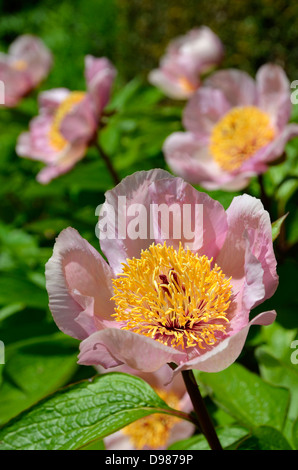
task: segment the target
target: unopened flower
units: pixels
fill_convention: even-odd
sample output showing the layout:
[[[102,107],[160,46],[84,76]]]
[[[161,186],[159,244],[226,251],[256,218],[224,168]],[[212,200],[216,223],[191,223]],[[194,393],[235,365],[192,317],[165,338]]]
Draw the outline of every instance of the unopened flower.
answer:
[[[13,107],[17,105],[22,98],[39,85],[39,84],[48,74],[52,64],[52,54],[40,39],[31,35],[22,35],[17,38],[10,46],[7,54],[0,53],[0,79],[4,85],[4,106],[9,107]]]
[[[194,431],[194,424],[173,415],[155,413],[138,420],[104,439],[105,446],[107,450],[151,450],[156,449],[160,450],[168,448],[171,444],[180,440],[190,437]],[[165,382],[171,381],[171,372],[169,367],[165,365],[155,372],[149,373],[144,373],[138,372],[126,366],[121,366],[111,369],[114,371],[127,373],[138,376],[145,380],[170,407],[183,412],[188,413],[192,411],[192,405],[183,380],[180,373],[169,383],[165,386]]]
[[[278,65],[266,64],[258,70],[255,82],[247,73],[237,70],[221,70],[211,75],[200,89],[191,97],[184,110],[183,121],[186,132],[177,132],[170,135],[166,140],[163,147],[165,157],[169,166],[175,174],[181,176],[191,183],[210,189],[240,190],[247,186],[252,176],[264,173],[272,161],[278,159],[284,152],[286,143],[293,137],[298,135],[298,124],[288,124],[291,111],[290,84],[284,72]]]
[[[40,114],[31,121],[29,132],[22,133],[19,137],[16,149],[17,154],[22,157],[26,157],[44,162],[47,166],[41,170],[37,177],[38,181],[42,183],[47,183],[54,178],[69,171],[77,162],[83,158],[89,145],[95,139],[102,113],[109,100],[111,88],[116,72],[109,60],[105,58],[96,58],[90,55],[85,57],[85,74],[87,87],[87,91],[71,91],[65,88],[52,89],[41,93],[39,97]]]
[[[250,310],[274,294],[277,286],[276,261],[273,250],[270,217],[259,200],[248,195],[236,196],[226,212],[219,202],[196,190],[192,186],[162,170],[138,172],[126,178],[112,190],[108,191],[101,212],[110,233],[116,233],[115,238],[101,237],[100,245],[107,261],[73,228],[67,228],[58,236],[52,256],[46,266],[46,283],[49,296],[49,306],[58,327],[65,333],[81,340],[79,364],[98,365],[109,368],[124,364],[138,371],[152,372],[169,363],[178,365],[173,373],[188,369],[197,369],[209,372],[221,371],[235,361],[241,352],[251,325],[272,323],[276,315],[274,311],[262,313],[250,320]],[[122,225],[124,220],[129,234],[132,226],[142,227],[142,238],[124,236]],[[189,240],[183,225],[193,225],[193,239]],[[191,208],[188,218],[183,217],[184,205]],[[118,201],[125,196],[125,206],[119,208]],[[178,239],[177,228],[182,225]],[[151,210],[153,205],[161,210]],[[146,225],[147,237],[143,232]],[[159,217],[162,210],[165,217]]]
[[[206,26],[193,29],[186,34],[175,39],[169,43],[165,55],[161,58],[159,68],[151,71],[148,78],[151,83],[161,89],[167,96],[177,99],[188,99],[200,85],[200,76],[208,71],[213,67],[219,64],[223,57],[223,45],[217,36]]]

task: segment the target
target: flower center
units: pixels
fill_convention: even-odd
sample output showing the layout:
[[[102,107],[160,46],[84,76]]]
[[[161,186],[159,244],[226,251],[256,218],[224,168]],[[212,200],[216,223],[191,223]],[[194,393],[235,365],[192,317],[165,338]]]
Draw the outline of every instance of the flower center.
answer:
[[[68,113],[72,112],[76,105],[80,103],[85,97],[85,92],[76,91],[70,93],[60,104],[55,113],[49,134],[50,143],[56,150],[61,151],[67,145],[67,141],[60,131],[60,127],[62,122],[64,118]]]
[[[165,245],[151,245],[148,250],[143,250],[140,259],[133,258],[127,260],[127,264],[123,264],[123,272],[113,281],[114,289],[115,313],[116,321],[124,322],[123,328],[150,337],[167,345],[183,348],[197,346],[203,349],[208,345],[213,345],[224,333],[228,323],[227,312],[229,306],[232,287],[218,266],[211,267],[212,260],[204,256],[199,256],[183,248],[181,244],[178,250]]]
[[[128,436],[137,450],[140,450],[144,448],[157,449],[165,447],[169,439],[170,432],[173,427],[181,419],[176,417],[165,414],[153,414],[140,419],[134,422],[122,429],[122,433]],[[162,389],[155,389],[156,393],[171,407],[175,409],[179,409],[179,397],[173,392],[168,392]]]
[[[179,83],[182,88],[183,89],[187,92],[191,93],[195,91],[198,87],[199,86],[195,86],[190,80],[189,81],[186,77],[182,76],[179,79]]]
[[[12,68],[16,70],[21,71],[26,70],[28,66],[28,63],[25,61],[21,59],[17,60],[15,60],[12,64]]]
[[[260,149],[268,144],[273,140],[275,133],[270,121],[270,116],[255,106],[246,106],[232,109],[214,126],[210,140],[209,149],[218,165],[226,171],[232,171],[237,169]]]

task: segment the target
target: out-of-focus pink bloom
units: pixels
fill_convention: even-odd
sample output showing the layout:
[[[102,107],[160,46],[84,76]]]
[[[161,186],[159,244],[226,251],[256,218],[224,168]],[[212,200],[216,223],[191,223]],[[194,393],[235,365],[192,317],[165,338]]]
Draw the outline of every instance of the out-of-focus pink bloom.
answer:
[[[10,46],[7,54],[0,53],[0,79],[4,84],[4,95],[5,101],[4,106],[13,107],[17,105],[19,101],[33,89],[37,87],[39,84],[48,74],[52,64],[52,54],[40,39],[31,35],[22,35],[15,40]]]
[[[31,120],[29,132],[22,133],[19,137],[17,144],[16,151],[19,156],[38,160],[44,162],[47,166],[41,170],[37,177],[38,181],[42,183],[47,183],[54,178],[69,171],[77,162],[83,158],[89,145],[96,136],[102,112],[109,100],[111,87],[115,77],[116,71],[108,59],[104,58],[96,58],[90,55],[85,57],[85,73],[87,88],[87,92],[77,91],[71,91],[65,88],[52,89],[41,93],[39,97],[40,114]]]
[[[79,364],[98,365],[109,368],[124,364],[139,371],[152,372],[170,362],[178,366],[173,373],[190,368],[210,372],[220,371],[235,361],[242,349],[251,325],[272,323],[277,315],[274,311],[264,312],[249,321],[250,310],[274,294],[278,283],[269,215],[259,200],[248,195],[236,196],[226,212],[220,203],[163,170],[139,171],[126,178],[113,189],[107,192],[100,219],[104,227],[100,240],[101,249],[108,262],[73,228],[66,228],[57,238],[52,256],[46,266],[46,283],[49,296],[49,306],[58,327],[66,334],[81,340]],[[132,226],[142,228],[141,238],[133,236]],[[193,234],[187,233],[191,226]],[[114,233],[116,237],[105,236]]]
[[[184,36],[179,37],[170,42],[165,54],[161,59],[159,68],[151,71],[148,78],[151,83],[159,88],[168,96],[175,99],[188,99],[200,85],[200,76],[221,62],[224,53],[222,44],[218,37],[206,26],[193,29]]]
[[[188,421],[173,416],[162,414],[152,414],[135,422],[107,437],[104,441],[107,450],[148,450],[157,449],[162,450],[167,448],[172,444],[180,440],[185,439],[191,436],[195,429],[193,424]],[[150,373],[144,373],[138,372],[126,366],[119,366],[110,370],[117,372],[122,372],[138,376],[145,380],[167,404],[175,409],[189,414],[193,408],[181,374],[178,374],[171,382],[171,372],[168,366],[164,364],[158,371]],[[170,382],[166,386],[164,382]]]
[[[167,163],[174,173],[194,184],[198,184],[208,189],[240,190],[247,186],[252,176],[265,172],[271,162],[279,158],[283,153],[287,142],[298,134],[298,124],[288,124],[291,112],[290,83],[281,67],[267,63],[258,70],[255,82],[249,75],[242,71],[231,69],[216,72],[209,77],[201,88],[191,97],[184,110],[183,121],[186,132],[175,132],[166,139],[163,149]]]

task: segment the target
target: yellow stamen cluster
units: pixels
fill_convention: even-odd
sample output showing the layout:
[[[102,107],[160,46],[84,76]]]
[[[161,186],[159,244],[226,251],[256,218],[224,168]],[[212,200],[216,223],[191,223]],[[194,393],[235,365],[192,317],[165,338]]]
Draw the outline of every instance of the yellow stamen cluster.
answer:
[[[230,303],[231,290],[230,279],[226,279],[219,267],[215,264],[212,269],[212,260],[184,249],[180,243],[179,250],[165,244],[152,244],[148,250],[143,250],[139,259],[133,258],[128,260],[123,266],[123,271],[119,277],[113,280],[114,290],[114,300],[116,304],[114,315],[117,321],[124,322],[123,328],[152,338],[170,346],[183,348],[197,346],[204,349],[208,345],[212,345],[218,340],[217,335],[225,332],[228,322],[227,313]]]
[[[140,419],[134,422],[122,429],[122,433],[128,436],[136,449],[140,450],[145,448],[156,449],[166,446],[169,439],[171,429],[181,419],[174,416],[156,413]],[[179,409],[179,398],[174,392],[170,391],[169,392],[163,389],[155,389],[156,393],[172,408]]]
[[[220,167],[227,171],[232,171],[238,169],[244,162],[255,154],[259,150],[268,144],[273,140],[275,133],[270,121],[269,115],[254,106],[235,107],[230,111],[214,126],[210,140],[209,149],[213,157]]]
[[[60,128],[62,121],[66,115],[72,111],[74,107],[82,101],[85,96],[84,92],[75,91],[70,93],[67,98],[63,100],[57,109],[50,129],[49,136],[50,143],[56,150],[61,151],[67,145],[67,141],[61,133]]]

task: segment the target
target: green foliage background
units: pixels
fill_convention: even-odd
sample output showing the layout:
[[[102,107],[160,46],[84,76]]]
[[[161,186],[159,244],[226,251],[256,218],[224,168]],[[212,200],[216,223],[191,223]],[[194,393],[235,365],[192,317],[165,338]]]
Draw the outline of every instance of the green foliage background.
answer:
[[[54,54],[54,66],[44,83],[15,109],[0,109],[0,338],[5,344],[5,365],[0,366],[0,421],[1,425],[63,386],[94,375],[94,368],[76,366],[78,343],[59,332],[50,315],[44,281],[44,266],[51,254],[55,238],[64,227],[72,226],[99,250],[99,245],[95,235],[95,207],[104,201],[104,192],[113,186],[113,181],[95,150],[91,148],[86,156],[71,172],[43,187],[34,179],[43,164],[17,157],[15,150],[16,139],[38,110],[36,99],[39,91],[62,86],[73,90],[84,89],[84,55],[107,56],[119,70],[109,108],[116,111],[101,135],[102,144],[111,157],[121,177],[142,169],[166,168],[161,148],[164,140],[169,134],[181,128],[182,103],[169,100],[147,83],[147,73],[156,66],[169,40],[193,27],[205,24],[218,34],[226,47],[226,57],[221,67],[239,67],[254,76],[259,66],[268,61],[278,63],[285,69],[290,81],[298,79],[298,4],[293,0],[265,0],[241,2],[181,0],[84,0],[2,1],[0,5],[0,49],[5,52],[9,44],[20,34],[32,33],[41,37]],[[297,337],[297,252],[298,230],[297,205],[298,171],[297,161],[298,145],[296,138],[287,147],[287,160],[273,167],[265,176],[265,186],[271,200],[272,220],[289,211],[282,230],[275,243],[280,284],[276,294],[255,312],[276,309],[279,316],[274,326],[263,329],[254,328],[238,361],[245,370],[232,369],[217,375],[197,374],[197,378],[205,389],[207,403],[215,423],[220,427],[224,442],[232,443],[225,436],[247,437],[247,448],[265,448],[276,441],[276,448],[297,447],[298,383],[298,366],[291,362],[291,344]],[[274,402],[267,413],[256,419],[252,410],[251,421],[237,407],[236,398],[243,397],[243,407],[255,399],[254,390],[264,386],[277,387],[276,402],[286,403],[280,411],[278,422],[273,419]],[[242,391],[236,387],[230,391],[228,384],[237,381],[237,373],[242,375],[250,394],[246,401]],[[209,194],[227,207],[236,194],[217,191]],[[199,434],[190,442],[178,444],[178,448],[198,448],[206,446]],[[248,192],[259,198],[260,194],[257,180],[252,180]],[[259,408],[271,394],[264,391],[257,401]],[[298,122],[298,109],[293,105],[293,121]],[[226,399],[227,395],[236,399],[232,403]],[[230,433],[225,426],[232,426]]]

